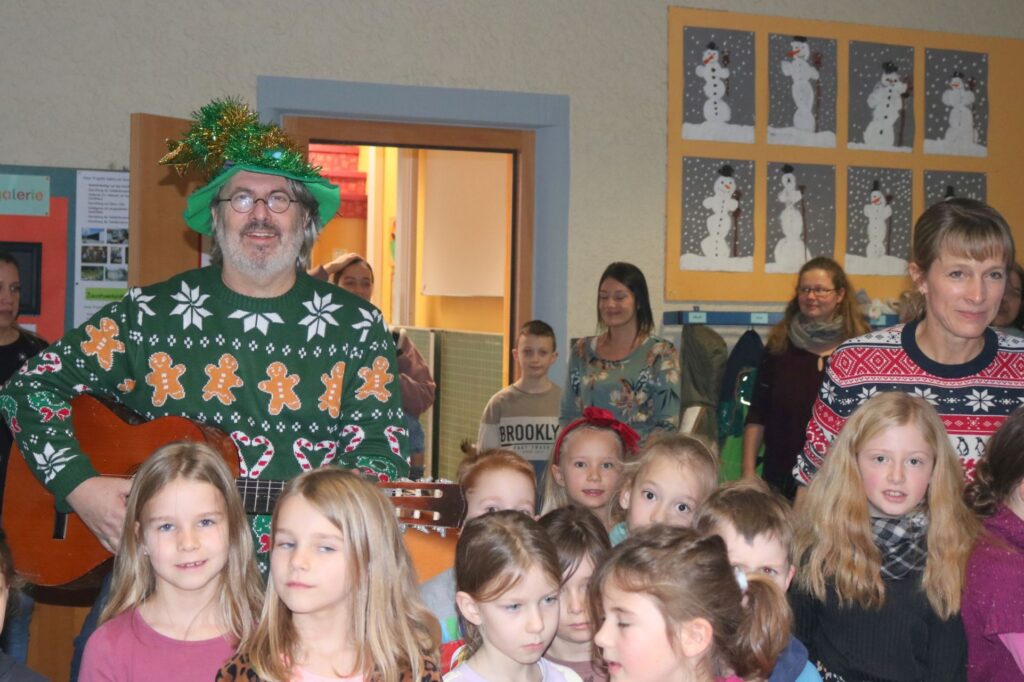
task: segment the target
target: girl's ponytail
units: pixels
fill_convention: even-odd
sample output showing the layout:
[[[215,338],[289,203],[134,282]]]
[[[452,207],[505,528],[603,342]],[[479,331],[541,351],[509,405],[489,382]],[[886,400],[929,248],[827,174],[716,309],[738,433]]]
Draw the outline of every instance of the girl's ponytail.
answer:
[[[1001,500],[995,490],[996,482],[987,458],[983,458],[976,464],[974,481],[967,486],[964,494],[967,505],[977,514],[981,517],[986,518],[994,514]]]
[[[1004,503],[1014,490],[1024,478],[1024,449],[1020,445],[1024,440],[1024,407],[1015,410],[989,439],[984,456],[978,462],[975,469],[975,480],[966,487],[965,496],[966,503],[980,516],[987,517],[995,513],[1000,503]]]
[[[763,576],[752,576],[748,578],[743,603],[744,615],[737,628],[734,648],[729,657],[737,675],[747,678],[769,679],[780,654],[785,650],[791,637],[793,617],[786,597],[776,584]]]

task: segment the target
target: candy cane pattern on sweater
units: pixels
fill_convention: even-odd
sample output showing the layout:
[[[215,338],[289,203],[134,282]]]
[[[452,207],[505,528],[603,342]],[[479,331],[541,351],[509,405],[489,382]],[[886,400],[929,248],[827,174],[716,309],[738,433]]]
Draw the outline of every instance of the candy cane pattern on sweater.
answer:
[[[390,449],[392,453],[398,456],[402,456],[400,450],[398,435],[407,435],[408,433],[404,427],[394,425],[390,425],[383,429]]]
[[[350,434],[354,434],[352,438],[342,451],[345,453],[349,453],[355,450],[365,438],[365,432],[360,426],[351,424],[345,426],[342,430],[341,435],[342,439]]]
[[[303,449],[311,449],[317,451],[326,449],[327,453],[320,465],[321,468],[331,463],[336,455],[337,443],[333,441],[321,441],[314,444],[307,439],[300,437],[294,441],[293,450],[293,454],[303,471],[311,471],[313,467]]]
[[[250,470],[247,465],[239,447],[239,463],[241,478],[258,478],[274,456],[275,451],[273,446],[269,440],[263,435],[258,435],[251,438],[245,433],[241,431],[233,431],[229,436],[239,445],[244,445],[265,446],[265,449],[255,465]]]

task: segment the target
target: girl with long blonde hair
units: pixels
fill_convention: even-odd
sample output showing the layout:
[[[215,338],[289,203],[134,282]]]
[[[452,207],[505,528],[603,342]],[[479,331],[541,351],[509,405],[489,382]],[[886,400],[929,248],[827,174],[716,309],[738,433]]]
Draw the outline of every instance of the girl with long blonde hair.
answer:
[[[100,617],[101,626],[88,639],[79,676],[80,681],[107,680],[161,679],[182,681],[211,678],[240,641],[251,634],[261,596],[250,531],[232,475],[220,454],[203,443],[181,442],[162,447],[144,462],[133,480],[127,503],[124,528],[115,562],[110,597]]]
[[[979,524],[963,501],[963,471],[936,410],[924,399],[899,391],[876,394],[861,405],[845,425],[799,507],[795,554],[801,559],[794,602],[798,634],[828,679],[961,679],[966,659],[966,644],[959,614],[966,562]]]
[[[430,617],[419,596],[411,562],[403,543],[392,505],[374,485],[350,471],[329,467],[308,471],[289,482],[276,504],[272,524],[271,570],[259,623],[235,656],[222,667],[217,680],[284,682],[353,678],[373,682],[441,680],[435,661],[437,647],[429,627]]]

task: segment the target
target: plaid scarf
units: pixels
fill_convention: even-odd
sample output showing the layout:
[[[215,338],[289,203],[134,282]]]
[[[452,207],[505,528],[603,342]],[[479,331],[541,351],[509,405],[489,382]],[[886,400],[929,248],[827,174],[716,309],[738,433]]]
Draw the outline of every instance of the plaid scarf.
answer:
[[[911,573],[924,567],[927,557],[927,535],[929,519],[926,511],[916,511],[897,518],[871,518],[874,541],[882,556],[881,572],[885,579],[899,580],[905,578]]]

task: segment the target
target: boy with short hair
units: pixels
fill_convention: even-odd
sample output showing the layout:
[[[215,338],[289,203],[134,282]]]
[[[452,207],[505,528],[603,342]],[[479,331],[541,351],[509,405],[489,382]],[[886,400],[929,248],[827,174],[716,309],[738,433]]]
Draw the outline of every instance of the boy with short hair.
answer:
[[[521,326],[513,354],[520,371],[519,380],[498,392],[489,400],[482,414],[477,441],[477,448],[480,452],[495,448],[512,449],[531,462],[540,480],[546,465],[548,456],[557,436],[561,396],[561,388],[550,380],[547,373],[557,358],[555,333],[549,324],[539,320],[533,320]]]
[[[729,482],[721,486],[707,498],[699,510],[694,527],[705,535],[717,534],[725,541],[731,565],[749,574],[757,574],[768,577],[786,592],[796,572],[793,554],[794,525],[792,508],[784,497],[773,491],[760,479]],[[814,666],[809,661],[807,648],[792,635],[790,643],[777,660],[769,682],[820,682],[821,678]]]

